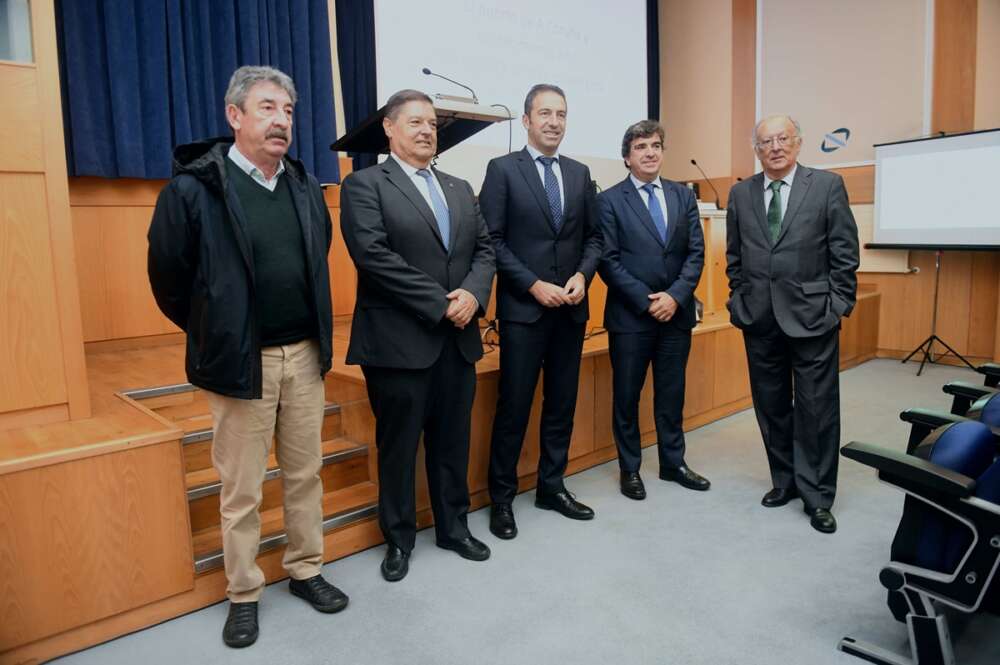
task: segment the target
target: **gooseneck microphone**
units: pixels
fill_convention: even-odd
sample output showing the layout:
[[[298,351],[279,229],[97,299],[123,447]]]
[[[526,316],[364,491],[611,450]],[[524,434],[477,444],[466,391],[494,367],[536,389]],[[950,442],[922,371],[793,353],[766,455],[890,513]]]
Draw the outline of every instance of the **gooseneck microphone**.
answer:
[[[690,161],[691,164],[695,166],[703,176],[715,195],[716,197],[715,203],[717,208],[721,209],[720,197],[718,192],[711,181],[693,157]]]
[[[476,94],[472,88],[449,78],[431,71],[428,67],[422,68],[422,73],[426,75],[437,77],[464,88],[470,92],[474,103],[478,105],[478,99]]]

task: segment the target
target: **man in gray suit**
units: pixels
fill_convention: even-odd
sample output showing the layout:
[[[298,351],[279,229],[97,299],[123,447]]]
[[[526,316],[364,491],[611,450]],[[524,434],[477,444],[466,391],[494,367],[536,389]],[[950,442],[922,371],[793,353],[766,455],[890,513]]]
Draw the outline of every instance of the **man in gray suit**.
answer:
[[[859,250],[857,230],[842,178],[834,173],[811,169],[796,163],[802,140],[799,124],[788,116],[770,116],[756,125],[752,144],[764,171],[735,185],[730,192],[727,219],[727,273],[730,289],[729,309],[732,323],[743,331],[748,360],[753,402],[768,458],[773,486],[761,500],[765,507],[779,507],[800,496],[816,530],[833,534],[837,522],[830,511],[835,497],[840,433],[839,377],[839,331],[841,318],[849,315],[855,304]]]
[[[488,304],[495,270],[494,250],[472,189],[467,182],[437,170],[431,163],[437,151],[437,116],[430,96],[416,90],[403,90],[392,95],[385,106],[383,124],[391,153],[384,163],[355,172],[343,180],[341,222],[343,237],[358,273],[357,296],[346,363],[361,365],[376,422],[375,437],[378,450],[379,522],[388,547],[380,570],[387,581],[400,581],[406,574],[417,527],[414,491],[418,444],[423,434],[427,478],[438,546],[478,562],[490,557],[489,547],[472,536],[468,527],[469,491],[467,483],[471,413],[476,387],[475,362],[484,355],[477,322]]]

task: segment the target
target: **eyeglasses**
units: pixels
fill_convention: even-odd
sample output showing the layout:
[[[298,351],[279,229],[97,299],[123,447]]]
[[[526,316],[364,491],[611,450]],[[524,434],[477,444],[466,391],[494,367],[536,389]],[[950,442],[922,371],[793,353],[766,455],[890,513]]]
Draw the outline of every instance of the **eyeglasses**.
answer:
[[[776,145],[782,148],[786,147],[792,143],[798,136],[779,135],[755,141],[754,146],[759,149],[769,147],[773,145]]]

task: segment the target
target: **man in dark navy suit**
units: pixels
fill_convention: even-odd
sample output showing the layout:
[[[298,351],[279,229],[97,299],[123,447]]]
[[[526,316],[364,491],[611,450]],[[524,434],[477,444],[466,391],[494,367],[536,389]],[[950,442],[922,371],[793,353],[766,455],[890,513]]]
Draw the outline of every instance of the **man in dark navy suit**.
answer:
[[[536,505],[574,519],[593,519],[593,511],[570,495],[563,482],[573,425],[585,325],[589,316],[586,293],[600,260],[601,242],[594,189],[588,167],[557,152],[565,132],[567,107],[564,92],[557,86],[542,83],[531,88],[525,99],[523,123],[528,135],[528,145],[522,150],[490,161],[478,200],[496,251],[498,278],[497,315],[500,321],[500,373],[498,401],[493,427],[488,485],[493,503],[490,527],[496,537],[513,539],[517,532],[511,504],[518,490],[517,466],[540,371],[544,366],[544,377]]]
[[[664,130],[659,123],[648,119],[629,126],[622,141],[622,154],[630,175],[598,197],[605,246],[599,272],[608,287],[604,324],[609,333],[610,355],[613,371],[613,432],[619,454],[622,493],[631,499],[642,500],[647,495],[640,476],[641,446],[637,408],[649,364],[653,367],[655,423],[658,443],[660,479],[676,482],[689,489],[708,491],[710,483],[685,464],[685,444],[682,427],[686,366],[690,350],[692,330],[696,322],[694,290],[700,278],[704,261],[704,240],[695,196],[691,190],[659,176],[664,146]]]

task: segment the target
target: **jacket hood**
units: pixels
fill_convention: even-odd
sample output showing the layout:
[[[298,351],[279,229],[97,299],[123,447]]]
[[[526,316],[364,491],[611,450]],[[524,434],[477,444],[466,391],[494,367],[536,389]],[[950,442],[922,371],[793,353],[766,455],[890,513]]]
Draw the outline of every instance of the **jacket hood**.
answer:
[[[204,140],[176,146],[173,155],[173,175],[190,174],[206,184],[221,188],[226,179],[225,161],[228,151],[235,141],[232,136]],[[301,162],[286,155],[283,159],[288,173],[298,180],[304,180],[305,168]]]

